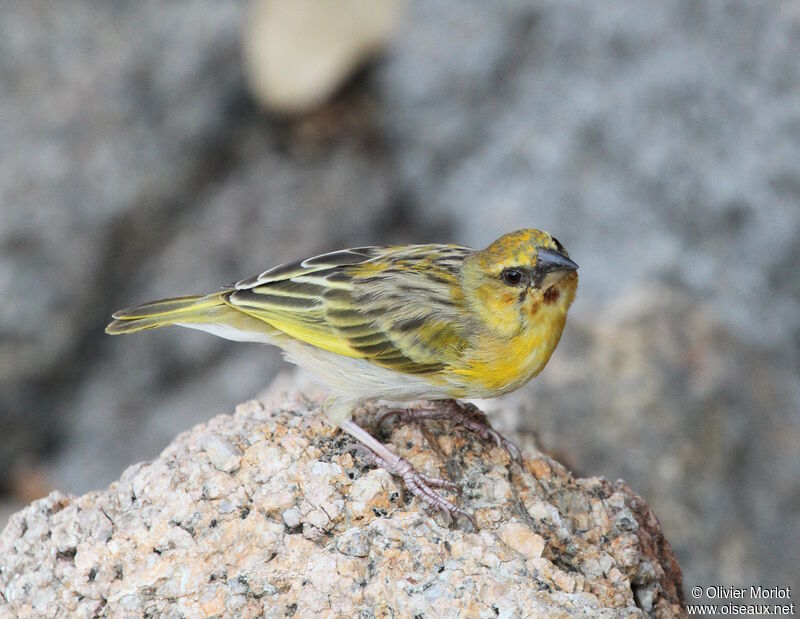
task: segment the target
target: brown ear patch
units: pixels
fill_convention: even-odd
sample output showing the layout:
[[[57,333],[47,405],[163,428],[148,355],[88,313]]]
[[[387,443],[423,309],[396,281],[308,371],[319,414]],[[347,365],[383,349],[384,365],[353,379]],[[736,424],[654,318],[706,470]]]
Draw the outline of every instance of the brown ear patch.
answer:
[[[549,305],[554,303],[558,301],[560,295],[560,291],[554,286],[552,286],[544,293],[543,298],[544,302]]]

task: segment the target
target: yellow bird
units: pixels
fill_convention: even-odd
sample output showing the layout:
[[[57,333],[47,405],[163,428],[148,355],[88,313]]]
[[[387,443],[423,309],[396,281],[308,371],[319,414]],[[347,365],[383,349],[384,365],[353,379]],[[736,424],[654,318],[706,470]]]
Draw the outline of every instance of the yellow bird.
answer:
[[[401,477],[409,489],[426,503],[454,515],[471,516],[433,489],[456,489],[453,483],[421,474],[353,421],[352,410],[364,401],[381,400],[400,402],[431,400],[441,401],[412,410],[392,411],[406,419],[449,418],[505,446],[518,459],[519,450],[493,430],[477,410],[457,403],[454,399],[496,397],[522,387],[544,368],[560,339],[568,310],[576,295],[578,267],[561,244],[547,232],[525,229],[506,234],[481,251],[453,244],[370,246],[341,250],[278,266],[208,295],[163,299],[117,312],[105,331],[110,334],[130,333],[172,324],[208,332],[230,340],[273,344],[283,349],[288,360],[312,372],[330,387],[333,394],[326,400],[325,411],[332,422],[358,440],[374,463]]]

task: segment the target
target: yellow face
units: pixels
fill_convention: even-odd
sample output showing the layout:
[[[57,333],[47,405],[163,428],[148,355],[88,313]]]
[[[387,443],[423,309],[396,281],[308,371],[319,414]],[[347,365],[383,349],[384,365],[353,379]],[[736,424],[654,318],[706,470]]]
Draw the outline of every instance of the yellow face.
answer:
[[[565,248],[548,233],[534,229],[524,229],[504,235],[485,249],[475,253],[465,265],[463,286],[472,306],[481,317],[485,325],[499,334],[510,337],[517,335],[538,320],[546,319],[544,314],[565,314],[574,296],[577,285],[577,264],[570,260]]]

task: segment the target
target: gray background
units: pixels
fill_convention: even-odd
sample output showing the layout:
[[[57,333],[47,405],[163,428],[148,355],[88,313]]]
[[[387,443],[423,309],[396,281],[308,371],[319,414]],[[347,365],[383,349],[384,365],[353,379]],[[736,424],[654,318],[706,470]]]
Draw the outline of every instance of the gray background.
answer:
[[[112,310],[160,296],[204,292],[284,261],[349,245],[404,241],[452,241],[480,246],[517,227],[540,227],[556,234],[581,265],[581,287],[561,346],[540,379],[507,399],[497,424],[563,460],[579,474],[623,477],[652,504],[681,560],[687,586],[717,584],[800,585],[800,269],[800,4],[795,2],[627,1],[412,2],[386,52],[324,108],[295,121],[279,120],[259,110],[246,90],[240,57],[243,3],[194,0],[128,2],[19,0],[4,3],[0,23],[0,371],[0,524],[11,510],[50,487],[76,493],[108,484],[130,463],[155,456],[175,434],[258,393],[284,365],[276,351],[176,329],[123,338],[108,338],[101,332]]]

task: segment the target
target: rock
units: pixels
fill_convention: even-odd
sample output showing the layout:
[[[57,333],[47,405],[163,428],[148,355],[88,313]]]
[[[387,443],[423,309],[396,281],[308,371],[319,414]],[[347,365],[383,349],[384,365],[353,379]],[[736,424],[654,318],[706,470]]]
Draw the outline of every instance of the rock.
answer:
[[[227,108],[235,105],[243,74],[237,70],[207,71],[209,62],[236,56],[240,10],[234,1],[221,6],[206,0],[179,0],[163,12],[77,1],[66,12],[51,4],[21,3],[6,7],[0,26],[0,75],[5,87],[0,92],[0,116],[4,119],[0,141],[0,156],[4,163],[0,172],[0,292],[7,300],[0,318],[0,405],[8,411],[1,419],[13,431],[33,416],[41,427],[56,415],[30,412],[25,410],[43,382],[52,385],[79,366],[74,358],[91,356],[79,344],[89,330],[100,326],[96,310],[104,306],[114,262],[130,248],[136,222],[153,224],[169,210],[177,218],[183,194],[197,179],[200,168],[207,175],[207,146],[224,138]],[[157,225],[148,229],[155,242],[166,229]],[[0,463],[6,467],[4,446],[0,446]]]
[[[375,616],[464,615],[479,617],[577,614],[599,616],[674,616],[682,614],[681,571],[652,511],[624,482],[575,478],[561,464],[533,450],[526,450],[523,468],[512,464],[505,451],[445,422],[393,426],[389,441],[423,470],[448,475],[464,488],[458,500],[475,515],[480,530],[425,510],[416,499],[409,502],[399,482],[383,470],[366,466],[345,448],[350,440],[327,424],[318,396],[273,393],[265,405],[255,401],[238,406],[233,416],[220,416],[179,436],[156,460],[131,467],[106,489],[72,497],[55,492],[13,515],[0,537],[0,612],[24,616],[105,616],[312,615],[352,616],[372,612]],[[360,412],[361,423],[375,419],[373,409]],[[451,455],[445,456],[439,442],[446,436]]]
[[[223,472],[230,473],[239,468],[241,457],[241,453],[237,447],[215,433],[210,433],[200,439],[201,448],[206,452],[212,465],[218,470]]]
[[[254,95],[267,110],[283,114],[296,114],[310,111],[326,101],[363,63],[386,45],[396,28],[403,0],[343,0],[333,3],[323,0],[296,0],[288,3],[277,0],[252,0],[244,34],[244,55],[246,72]]]

